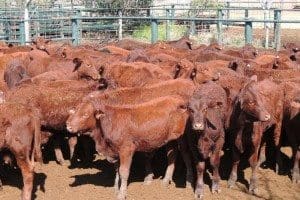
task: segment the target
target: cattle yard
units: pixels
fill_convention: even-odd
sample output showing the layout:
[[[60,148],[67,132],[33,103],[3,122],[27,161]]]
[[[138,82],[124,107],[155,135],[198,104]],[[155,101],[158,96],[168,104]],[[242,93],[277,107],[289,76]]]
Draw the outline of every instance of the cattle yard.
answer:
[[[209,8],[199,8],[174,5],[165,5],[146,8],[126,8],[122,9],[74,7],[29,7],[26,20],[22,9],[5,7],[0,10],[0,75],[0,199],[20,199],[25,200],[38,199],[98,199],[139,200],[164,199],[168,200],[197,199],[300,199],[300,65],[299,10],[293,1],[289,7],[277,2],[268,10],[229,2]]]

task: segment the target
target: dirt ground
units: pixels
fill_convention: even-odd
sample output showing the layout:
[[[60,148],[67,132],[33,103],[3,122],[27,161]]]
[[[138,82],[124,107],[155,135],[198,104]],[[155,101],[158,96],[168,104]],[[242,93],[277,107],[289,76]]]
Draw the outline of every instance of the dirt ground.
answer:
[[[94,163],[87,167],[78,167],[71,169],[68,166],[70,162],[66,161],[66,165],[62,166],[57,165],[54,161],[36,167],[36,171],[34,183],[34,199],[43,200],[91,200],[95,199],[111,200],[115,199],[113,184],[114,180],[114,171],[113,166],[106,161],[95,159]],[[221,185],[221,193],[212,195],[209,189],[210,182],[209,178],[210,172],[206,172],[205,183],[205,199],[224,199],[228,200],[255,199],[269,199],[300,200],[300,184],[292,184],[289,175],[277,175],[272,169],[260,169],[258,174],[259,180],[259,192],[257,196],[247,195],[247,187],[251,172],[248,166],[239,174],[240,178],[235,188],[231,189],[227,188],[227,179],[229,175],[230,165],[220,168],[222,178]],[[154,199],[173,200],[194,199],[193,189],[185,187],[184,181],[185,167],[184,169],[180,156],[177,162],[177,167],[173,178],[174,182],[169,187],[165,187],[161,184],[161,180],[166,164],[163,151],[157,153],[153,161],[154,172],[156,176],[154,182],[150,185],[143,185],[144,171],[144,160],[142,154],[135,155],[133,163],[128,189],[128,200],[152,200]],[[0,191],[0,200],[10,200],[19,199],[21,192],[21,176],[18,170],[14,170],[3,180],[4,184],[3,191]],[[226,151],[222,159],[222,166],[230,160]],[[285,156],[284,164],[288,163],[288,157]]]

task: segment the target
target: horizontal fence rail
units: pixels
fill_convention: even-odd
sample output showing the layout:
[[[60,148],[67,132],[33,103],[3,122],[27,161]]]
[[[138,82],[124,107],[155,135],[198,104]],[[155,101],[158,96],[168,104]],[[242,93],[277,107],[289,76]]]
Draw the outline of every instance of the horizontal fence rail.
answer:
[[[50,10],[29,10],[29,20],[24,20],[24,15],[23,11],[10,9],[8,10],[0,9],[0,39],[10,43],[18,43],[23,45],[32,41],[35,37],[39,36],[55,40],[62,40],[71,41],[75,46],[88,41],[99,41],[104,42],[113,39],[121,39],[128,36],[145,39],[153,43],[161,39],[166,40],[174,39],[187,34],[203,38],[207,41],[211,38],[215,37],[218,42],[222,44],[231,44],[232,35],[231,30],[238,31],[237,35],[241,37],[235,43],[242,44],[253,44],[254,41],[258,41],[266,48],[272,47],[279,50],[281,46],[282,33],[285,33],[283,26],[290,28],[292,23],[295,30],[300,29],[300,9],[274,9],[266,10],[255,8],[214,8],[210,9],[178,8],[171,7],[164,8],[116,9],[105,8],[94,9],[69,9],[57,8]],[[29,34],[31,39],[26,42],[24,22],[30,23]]]

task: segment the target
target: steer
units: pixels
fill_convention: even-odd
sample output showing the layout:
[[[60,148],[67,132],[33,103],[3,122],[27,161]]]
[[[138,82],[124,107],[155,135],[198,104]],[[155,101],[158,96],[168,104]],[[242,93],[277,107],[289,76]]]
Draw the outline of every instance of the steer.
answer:
[[[245,85],[241,91],[237,99],[236,104],[231,123],[234,124],[232,130],[232,134],[234,138],[233,153],[233,160],[234,162],[229,181],[229,186],[233,187],[237,179],[237,167],[239,163],[241,153],[246,152],[250,155],[249,161],[252,169],[252,175],[250,179],[249,192],[253,193],[257,193],[257,177],[256,173],[259,166],[264,160],[264,144],[261,148],[260,157],[258,160],[261,143],[264,143],[263,139],[266,137],[263,133],[270,128],[274,128],[274,142],[277,149],[276,155],[278,160],[279,152],[279,141],[281,133],[281,127],[283,116],[283,105],[284,95],[282,87],[267,79],[263,81],[257,82],[257,76],[252,76],[250,82]]]
[[[300,128],[300,83],[287,82],[283,83],[285,91],[284,117],[283,124],[284,129],[282,137],[282,140],[287,139],[288,144],[291,146],[292,150],[292,160],[294,161],[294,165],[292,171],[292,181],[298,183],[296,182],[300,182],[300,173],[299,169],[300,157],[300,136],[299,132]]]
[[[210,163],[213,167],[213,175],[212,192],[219,192],[219,182],[220,178],[219,173],[220,155],[224,142],[225,133],[224,132],[225,121],[227,106],[227,96],[225,90],[217,84],[213,82],[208,82],[198,87],[191,98],[189,102],[190,120],[193,131],[188,133],[188,140],[193,156],[196,165],[197,173],[197,180],[195,194],[196,199],[202,199],[204,194],[204,189],[203,176],[205,169],[205,160],[210,157]]]
[[[102,153],[111,160],[120,159],[120,164],[119,171],[121,182],[120,190],[118,194],[118,199],[125,199],[127,187],[127,182],[131,165],[132,157],[135,151],[150,152],[162,146],[172,140],[177,139],[183,135],[188,114],[186,110],[186,104],[188,103],[179,96],[165,96],[149,101],[145,103],[127,106],[114,106],[95,104],[88,102],[79,104],[75,113],[69,116],[67,127],[69,131],[74,133],[80,131],[93,130],[92,136],[96,143],[96,147],[97,151]],[[117,173],[115,182],[115,186],[118,186],[119,176]]]
[[[23,187],[21,199],[24,200],[31,200],[31,195],[33,186],[34,166],[34,161],[35,159],[40,162],[42,162],[42,155],[40,145],[41,145],[41,141],[40,122],[39,113],[37,110],[28,108],[28,107],[21,104],[7,102],[0,105],[0,121],[1,125],[0,130],[0,149],[9,149],[14,155],[16,159],[18,166],[20,167],[23,178],[24,187]],[[0,187],[2,186],[0,180]]]
[[[41,110],[41,123],[45,130],[65,130],[65,123],[68,117],[68,111],[75,106],[80,102],[82,98],[92,91],[96,90],[98,84],[93,82],[69,80],[59,81],[47,82],[39,84],[24,84],[11,90],[5,94],[5,100],[8,101],[17,102],[25,105],[30,104]],[[55,148],[56,157],[58,162],[62,165],[64,161],[61,150],[59,148]],[[70,146],[70,157],[72,157],[74,150],[74,146]]]
[[[82,102],[92,102],[96,104],[98,103],[114,105],[139,104],[160,97],[171,95],[178,95],[187,100],[188,100],[194,91],[195,87],[192,81],[184,79],[176,79],[162,82],[145,87],[125,88],[119,88],[115,90],[107,91],[103,92],[99,91],[95,91],[91,93],[82,100]],[[170,183],[174,172],[175,157],[171,156],[177,154],[177,150],[172,143],[167,145],[168,153],[168,165],[163,182],[166,185]],[[180,151],[187,168],[186,180],[188,185],[192,184],[192,179],[193,174],[187,146],[181,138],[178,142],[180,147]],[[151,183],[153,176],[149,154],[146,161],[146,172],[147,176],[144,178],[146,184]],[[71,112],[75,112],[72,109]]]

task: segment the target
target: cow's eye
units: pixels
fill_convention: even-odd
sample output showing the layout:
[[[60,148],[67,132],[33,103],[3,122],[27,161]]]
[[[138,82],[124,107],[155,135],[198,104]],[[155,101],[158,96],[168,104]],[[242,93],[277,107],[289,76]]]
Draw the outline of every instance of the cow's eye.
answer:
[[[83,118],[88,118],[89,116],[87,113],[83,115]]]
[[[89,64],[86,66],[89,68],[92,66]]]
[[[188,107],[188,111],[191,113],[194,113],[194,110]]]

